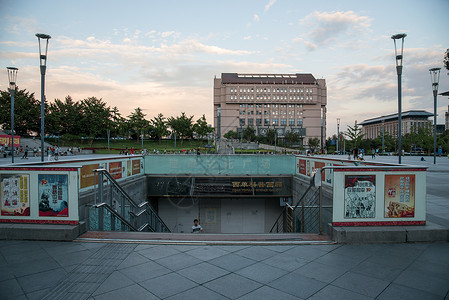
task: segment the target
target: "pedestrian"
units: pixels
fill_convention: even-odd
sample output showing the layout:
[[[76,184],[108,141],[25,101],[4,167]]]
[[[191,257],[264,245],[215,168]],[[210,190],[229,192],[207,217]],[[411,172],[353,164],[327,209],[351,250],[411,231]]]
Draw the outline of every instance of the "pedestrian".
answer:
[[[202,227],[199,223],[198,219],[195,219],[194,221],[194,225],[192,227],[192,233],[202,233],[203,231]]]
[[[28,145],[26,145],[23,156],[22,155],[22,159],[28,159]]]
[[[197,151],[197,155],[198,157],[201,153],[200,152],[200,147],[198,147]]]

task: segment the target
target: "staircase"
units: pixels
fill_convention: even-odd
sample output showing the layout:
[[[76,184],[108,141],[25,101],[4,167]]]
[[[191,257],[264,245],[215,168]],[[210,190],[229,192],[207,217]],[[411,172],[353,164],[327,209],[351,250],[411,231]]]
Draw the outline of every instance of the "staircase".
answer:
[[[117,182],[106,169],[96,169],[94,171],[98,180],[98,184],[96,190],[96,203],[89,208],[89,223],[88,228],[92,231],[123,231],[170,232],[170,230],[156,212],[151,206],[147,200],[139,203],[135,202]]]

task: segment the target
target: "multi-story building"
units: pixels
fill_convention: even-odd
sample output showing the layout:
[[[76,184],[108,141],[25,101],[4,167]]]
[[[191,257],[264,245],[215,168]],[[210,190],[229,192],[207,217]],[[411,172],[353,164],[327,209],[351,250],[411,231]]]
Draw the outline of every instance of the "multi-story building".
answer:
[[[363,126],[361,132],[365,134],[364,139],[373,139],[378,137],[382,135],[383,129],[386,134],[396,137],[398,136],[398,113],[387,115],[365,120],[358,124]],[[402,126],[401,130],[403,135],[419,130],[419,128],[424,127],[429,127],[433,124],[427,119],[434,114],[421,110],[412,110],[410,111],[402,112]]]
[[[298,133],[301,139],[300,144],[305,145],[309,138],[315,137],[324,140],[326,135],[326,115],[327,91],[325,79],[317,79],[311,74],[250,74],[222,73],[220,78],[214,78],[214,125],[220,137],[232,130],[241,133],[245,127],[250,126],[255,129],[257,135],[264,135],[269,128],[276,129],[278,137],[283,137],[289,131]]]

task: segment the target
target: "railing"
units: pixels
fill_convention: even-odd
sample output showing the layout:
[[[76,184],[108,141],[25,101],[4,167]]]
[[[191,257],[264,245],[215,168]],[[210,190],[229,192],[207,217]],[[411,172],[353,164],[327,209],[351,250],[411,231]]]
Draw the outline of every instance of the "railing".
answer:
[[[90,212],[91,215],[89,225],[89,230],[110,230],[133,231],[171,232],[167,226],[151,206],[147,200],[137,204],[105,169],[97,169],[93,171],[98,175],[98,190],[96,193],[96,204],[92,205]]]
[[[291,233],[295,232],[302,233],[309,233],[314,232],[322,234],[322,207],[321,203],[322,193],[322,189],[321,184],[315,184],[315,175],[321,181],[321,175],[318,171],[312,178],[308,187],[295,206],[287,204],[284,208],[272,227],[269,233]]]

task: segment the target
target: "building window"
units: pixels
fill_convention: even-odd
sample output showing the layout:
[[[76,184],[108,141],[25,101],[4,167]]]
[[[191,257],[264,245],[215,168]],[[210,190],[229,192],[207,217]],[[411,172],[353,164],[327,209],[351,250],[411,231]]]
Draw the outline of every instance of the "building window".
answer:
[[[297,125],[299,126],[303,126],[303,121],[300,117],[298,120],[297,118]]]
[[[281,124],[282,126],[286,126],[287,124],[287,120],[283,118],[281,120]]]
[[[254,119],[248,119],[248,126],[253,126],[254,124]]]
[[[278,119],[276,118],[271,121],[273,121],[273,125],[278,125]]]
[[[245,126],[245,119],[240,119],[240,126]]]
[[[269,118],[265,118],[264,121],[264,125],[270,125],[270,119]]]
[[[289,125],[291,126],[295,125],[294,119],[289,119]]]
[[[258,126],[262,125],[262,119],[258,118],[260,119],[256,119],[256,126]]]

